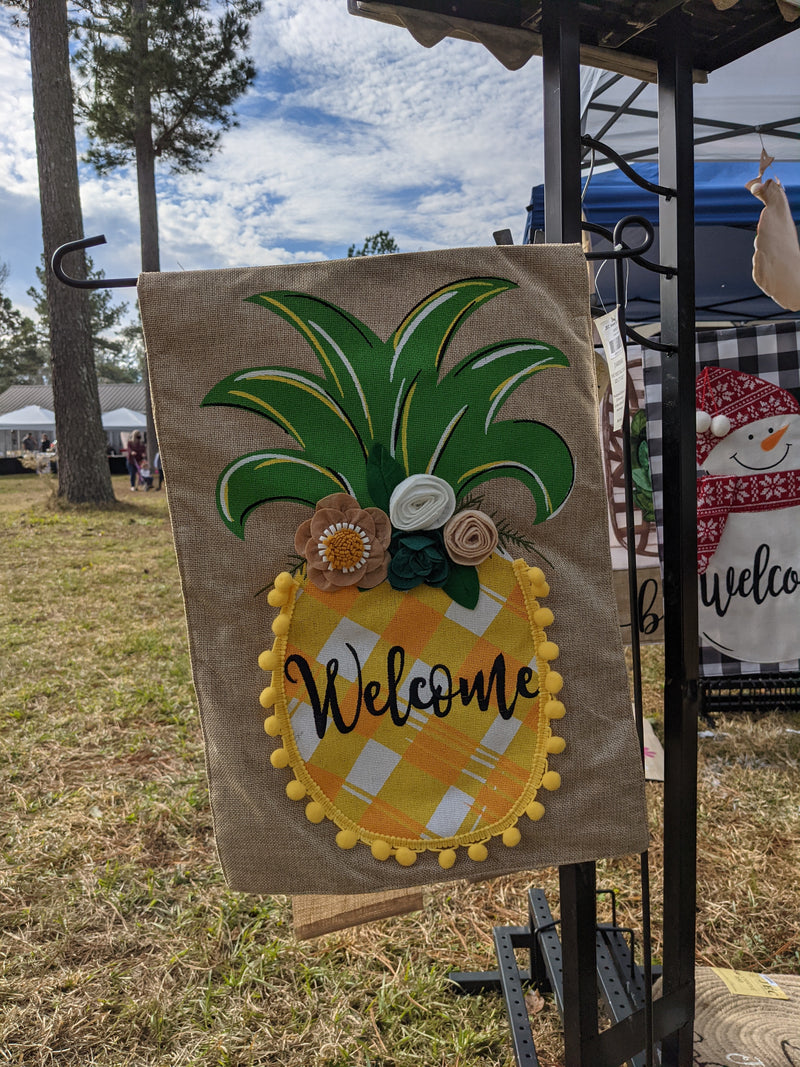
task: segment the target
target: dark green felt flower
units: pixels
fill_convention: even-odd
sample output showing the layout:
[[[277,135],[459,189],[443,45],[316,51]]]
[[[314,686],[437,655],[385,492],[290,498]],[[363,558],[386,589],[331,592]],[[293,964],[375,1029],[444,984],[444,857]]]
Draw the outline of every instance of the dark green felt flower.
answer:
[[[395,531],[392,536],[389,549],[391,556],[388,571],[388,580],[393,588],[399,590],[408,590],[423,584],[439,587],[445,585],[450,573],[450,562],[445,550],[441,529],[413,531]]]

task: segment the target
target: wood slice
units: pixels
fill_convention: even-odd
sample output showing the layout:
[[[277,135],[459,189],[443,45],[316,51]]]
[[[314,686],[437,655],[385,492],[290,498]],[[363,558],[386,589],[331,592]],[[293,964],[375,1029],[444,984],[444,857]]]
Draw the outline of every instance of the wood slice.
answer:
[[[292,897],[294,935],[299,939],[309,939],[350,927],[419,910],[423,907],[422,889],[418,887],[375,893],[355,895],[306,895]]]
[[[733,1063],[745,1067],[800,1067],[800,976],[783,974],[772,976],[779,987],[790,999],[784,1000],[731,994],[722,979],[710,968],[698,968],[696,972],[696,1004],[694,1054],[694,1067],[729,1067]]]

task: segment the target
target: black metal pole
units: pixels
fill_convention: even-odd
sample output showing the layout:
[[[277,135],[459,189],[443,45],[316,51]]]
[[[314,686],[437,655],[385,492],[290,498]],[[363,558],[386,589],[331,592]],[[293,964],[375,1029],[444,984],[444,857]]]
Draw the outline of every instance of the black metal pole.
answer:
[[[579,242],[581,238],[580,215],[580,101],[578,0],[542,0],[544,159],[545,189],[545,238],[548,243]],[[561,936],[563,960],[563,1014],[565,1050],[565,1067],[586,1067],[583,1054],[598,1032],[596,960],[596,937],[595,864],[585,863],[560,867]]]
[[[677,189],[677,197],[660,202],[660,262],[678,267],[676,277],[661,279],[662,340],[674,349],[662,357],[663,423],[663,456],[671,458],[664,470],[663,579],[665,662],[664,714],[665,750],[664,824],[664,995],[675,995],[687,1020],[662,1044],[663,1067],[687,1067],[692,1062],[694,995],[696,879],[696,793],[698,674],[695,451],[694,177],[691,20],[681,10],[673,10],[658,23],[659,183]]]

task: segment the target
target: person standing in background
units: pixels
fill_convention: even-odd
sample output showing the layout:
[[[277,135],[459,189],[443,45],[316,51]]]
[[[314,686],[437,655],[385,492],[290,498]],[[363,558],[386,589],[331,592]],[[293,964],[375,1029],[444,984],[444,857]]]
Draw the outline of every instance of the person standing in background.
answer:
[[[138,487],[137,484],[140,466],[146,455],[146,448],[141,431],[137,430],[130,436],[125,450],[127,468],[130,478],[130,485],[131,491],[137,491]]]

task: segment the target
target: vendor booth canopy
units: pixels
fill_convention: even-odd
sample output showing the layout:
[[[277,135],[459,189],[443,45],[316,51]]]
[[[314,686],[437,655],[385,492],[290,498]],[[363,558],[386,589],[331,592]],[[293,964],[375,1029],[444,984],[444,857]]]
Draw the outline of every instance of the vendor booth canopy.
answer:
[[[758,175],[762,146],[776,160],[764,177],[778,179],[785,187],[796,225],[800,220],[800,108],[797,95],[797,37],[791,34],[778,39],[711,74],[694,88],[696,315],[698,321],[739,321],[796,317],[765,296],[752,280],[753,239],[763,205],[744,186]],[[656,88],[648,82],[583,68],[581,85],[584,133],[610,147],[647,180],[658,184]],[[612,229],[620,218],[631,213],[644,216],[656,227],[656,241],[646,258],[658,261],[658,197],[636,186],[616,167],[609,169],[604,158],[587,147],[583,149],[584,183],[583,210],[587,222]],[[627,318],[631,321],[653,321],[659,318],[659,276],[631,263],[628,278]],[[544,227],[544,186],[533,188],[524,239],[531,242]],[[613,270],[605,269],[598,272],[597,285],[601,304],[614,306]],[[643,233],[634,229],[625,231],[626,243],[638,244]],[[609,246],[595,237],[592,244],[598,251]]]
[[[55,416],[54,412],[36,405],[28,405],[24,407],[0,416],[0,429],[11,430],[55,430]]]
[[[722,162],[702,161],[695,164],[695,233],[696,317],[698,321],[737,321],[770,318],[795,318],[795,313],[787,312],[762,293],[752,280],[753,240],[762,205],[745,187],[745,182],[758,175],[758,165],[752,162]],[[623,215],[638,214],[649,220],[658,231],[658,197],[635,185],[617,168],[593,175],[586,188],[583,207],[587,222],[612,229]],[[631,263],[628,279],[627,317],[631,321],[653,321],[659,318],[659,276]],[[775,168],[786,190],[796,224],[800,223],[800,162],[788,162]],[[528,242],[544,229],[544,185],[533,188],[524,241]],[[614,303],[614,271],[605,268],[597,273],[596,282],[601,302],[610,308]],[[633,170],[651,182],[659,181],[656,163],[638,163]],[[633,227],[624,233],[628,244],[639,244],[643,231]],[[646,258],[658,261],[658,239]],[[608,247],[604,241],[593,238],[594,248]]]
[[[123,407],[107,412],[102,415],[102,425],[104,429],[124,431],[140,428],[146,428],[146,418],[143,413]]]

